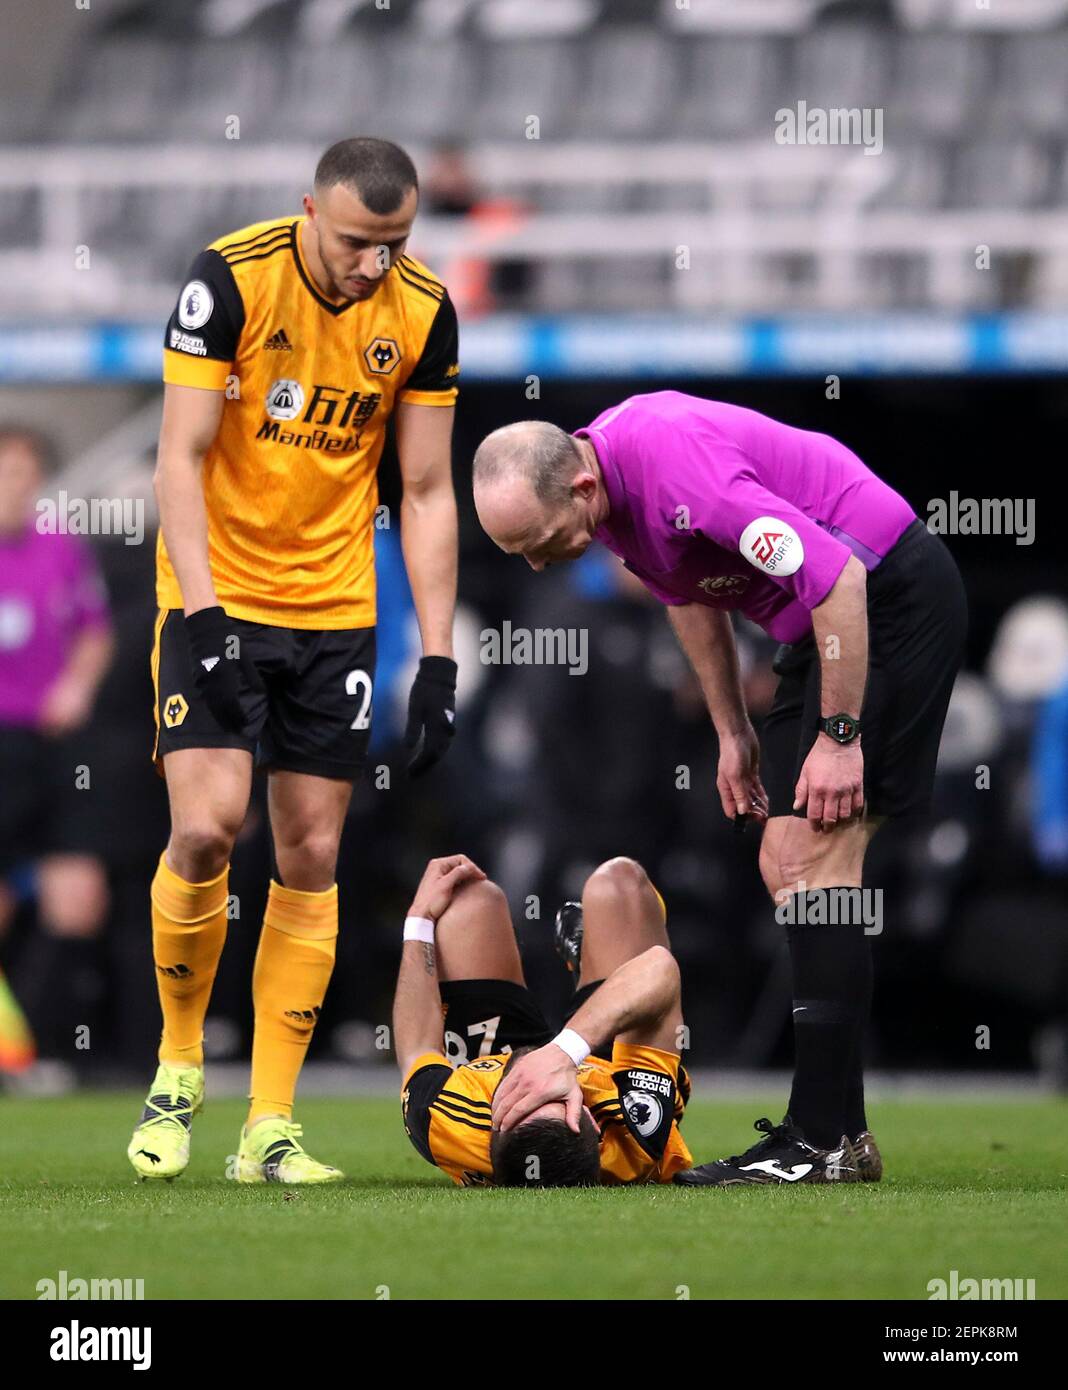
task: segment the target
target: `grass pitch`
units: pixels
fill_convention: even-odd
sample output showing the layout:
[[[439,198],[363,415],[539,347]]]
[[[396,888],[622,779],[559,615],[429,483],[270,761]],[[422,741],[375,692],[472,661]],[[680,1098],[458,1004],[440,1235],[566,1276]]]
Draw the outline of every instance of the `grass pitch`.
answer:
[[[298,1108],[309,1150],[351,1175],[343,1185],[316,1189],[240,1186],[224,1178],[226,1156],[234,1152],[244,1107],[235,1100],[213,1102],[194,1123],[192,1165],[175,1183],[136,1183],[124,1151],[141,1097],[83,1095],[55,1100],[0,1099],[0,1297],[33,1300],[38,1279],[143,1278],[145,1298],[451,1299],[928,1298],[928,1279],[1034,1277],[1038,1299],[1068,1298],[1062,1234],[1068,1227],[1068,1106],[1056,1100],[884,1102],[868,1115],[887,1162],[887,1178],[879,1185],[686,1191],[664,1187],[538,1193],[457,1189],[420,1159],[402,1132],[397,1102],[383,1099],[307,1100]],[[698,1162],[747,1147],[754,1117],[778,1112],[773,1101],[692,1103],[684,1129]]]

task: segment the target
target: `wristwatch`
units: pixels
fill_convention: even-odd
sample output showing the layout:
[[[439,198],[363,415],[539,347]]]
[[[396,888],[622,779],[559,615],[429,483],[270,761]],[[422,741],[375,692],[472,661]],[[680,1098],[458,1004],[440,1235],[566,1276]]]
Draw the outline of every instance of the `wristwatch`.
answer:
[[[818,719],[816,727],[840,744],[847,744],[853,742],[861,732],[859,719],[845,713],[839,713],[828,717]]]

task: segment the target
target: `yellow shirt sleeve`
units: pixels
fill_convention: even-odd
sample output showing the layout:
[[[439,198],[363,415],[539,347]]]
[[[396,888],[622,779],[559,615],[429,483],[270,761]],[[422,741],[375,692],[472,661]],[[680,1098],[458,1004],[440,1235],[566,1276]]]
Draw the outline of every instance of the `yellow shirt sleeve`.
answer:
[[[454,405],[458,397],[458,388],[453,388],[438,392],[415,390],[402,390],[398,395],[398,400],[405,403],[431,406],[433,407]]]
[[[219,391],[224,390],[233,371],[233,364],[209,358],[196,357],[163,348],[163,379],[165,383]]]
[[[402,1092],[406,1089],[413,1075],[423,1067],[434,1065],[443,1065],[452,1069],[452,1065],[444,1054],[439,1051],[428,1051],[419,1055],[410,1065],[404,1075],[400,1088]]]

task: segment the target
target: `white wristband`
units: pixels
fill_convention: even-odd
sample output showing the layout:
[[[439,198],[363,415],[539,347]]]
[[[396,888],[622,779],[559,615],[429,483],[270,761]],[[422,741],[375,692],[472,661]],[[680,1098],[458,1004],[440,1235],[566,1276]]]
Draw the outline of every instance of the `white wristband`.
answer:
[[[419,917],[406,917],[403,932],[403,941],[409,941],[413,940],[433,944],[435,937],[435,922],[431,919]]]
[[[585,1040],[576,1032],[569,1028],[565,1028],[550,1041],[568,1055],[577,1068],[590,1054],[591,1049]]]

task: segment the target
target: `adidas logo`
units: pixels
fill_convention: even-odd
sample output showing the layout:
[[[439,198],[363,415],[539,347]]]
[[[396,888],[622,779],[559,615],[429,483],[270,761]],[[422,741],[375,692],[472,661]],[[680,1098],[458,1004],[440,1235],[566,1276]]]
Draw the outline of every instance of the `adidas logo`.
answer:
[[[191,979],[195,972],[191,971],[186,965],[180,963],[173,966],[167,966],[157,965],[156,970],[161,974],[169,978],[176,979]]]
[[[284,1016],[297,1022],[312,1025],[317,1021],[320,1013],[320,1007],[315,1007],[310,1010],[286,1010]]]
[[[277,350],[292,351],[292,345],[286,334],[284,329],[280,328],[265,341],[264,350]]]

